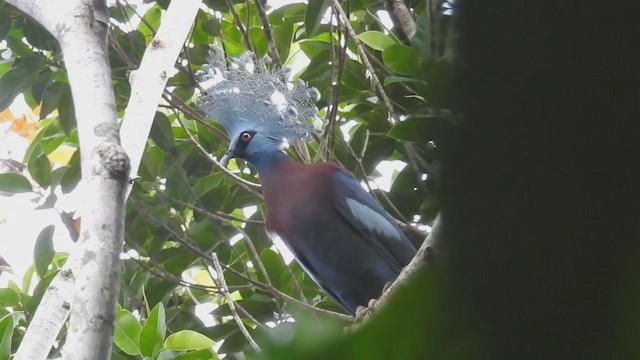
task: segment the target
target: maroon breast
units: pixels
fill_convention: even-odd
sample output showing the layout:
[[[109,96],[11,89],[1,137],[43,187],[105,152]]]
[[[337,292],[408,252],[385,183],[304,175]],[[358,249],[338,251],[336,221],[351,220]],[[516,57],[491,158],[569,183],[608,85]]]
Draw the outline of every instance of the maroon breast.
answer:
[[[281,229],[291,229],[300,225],[301,221],[311,219],[322,207],[330,206],[331,184],[332,174],[338,167],[332,164],[303,164],[292,161],[286,161],[275,166],[269,171],[261,175],[262,190],[267,208],[266,227],[268,231],[274,231],[279,233]]]

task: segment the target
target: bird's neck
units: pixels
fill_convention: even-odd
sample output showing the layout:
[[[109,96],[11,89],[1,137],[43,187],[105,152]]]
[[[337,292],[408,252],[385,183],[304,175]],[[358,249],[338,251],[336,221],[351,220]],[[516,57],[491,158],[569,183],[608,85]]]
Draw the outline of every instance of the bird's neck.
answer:
[[[270,170],[274,169],[279,165],[289,162],[293,162],[293,160],[285,153],[279,150],[272,150],[274,151],[269,151],[253,154],[246,159],[256,168],[261,177],[267,174]]]

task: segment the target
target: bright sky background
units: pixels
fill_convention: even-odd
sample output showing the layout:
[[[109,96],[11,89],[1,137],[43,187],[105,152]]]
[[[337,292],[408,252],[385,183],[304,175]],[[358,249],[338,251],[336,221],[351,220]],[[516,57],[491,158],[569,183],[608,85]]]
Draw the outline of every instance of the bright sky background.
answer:
[[[0,287],[6,287],[8,281],[13,281],[20,286],[25,272],[33,262],[33,250],[36,239],[40,231],[49,224],[55,225],[54,244],[56,252],[69,252],[73,245],[69,238],[67,230],[55,209],[37,210],[39,196],[32,194],[18,194],[10,197],[0,196],[0,254],[12,266],[13,275],[5,271],[0,275]],[[16,160],[22,162],[24,153],[28,146],[27,139],[7,130],[11,122],[0,122],[0,158]],[[377,170],[383,175],[375,180],[375,184],[379,189],[389,190],[394,172],[400,171],[406,164],[400,161],[382,161]],[[18,117],[22,115],[31,116],[31,109],[27,106],[22,97],[18,97],[10,108],[14,116]],[[59,203],[55,206],[60,210],[73,210],[78,207],[73,194],[65,195],[59,194]],[[300,2],[296,0],[269,0],[268,3],[275,7],[291,3]],[[390,28],[391,22],[386,12],[378,12],[378,17]],[[282,251],[288,263],[292,258],[290,253]],[[303,59],[302,63],[307,63],[309,59]],[[132,3],[137,3],[142,1],[128,1]],[[0,50],[4,47],[0,43]],[[246,209],[250,212],[255,209]]]

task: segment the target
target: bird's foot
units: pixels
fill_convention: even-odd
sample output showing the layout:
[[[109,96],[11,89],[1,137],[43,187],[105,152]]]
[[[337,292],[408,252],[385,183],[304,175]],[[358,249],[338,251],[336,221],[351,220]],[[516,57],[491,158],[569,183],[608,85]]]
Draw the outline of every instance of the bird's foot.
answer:
[[[375,299],[370,299],[366,307],[364,306],[357,306],[354,322],[357,323],[363,322],[364,320],[370,316],[375,306],[377,300]]]
[[[365,322],[367,318],[371,316],[375,309],[377,304],[378,299],[370,299],[367,304],[367,306],[358,306],[355,314],[354,321],[353,325],[346,328],[347,331],[351,331],[357,328],[361,324]],[[382,293],[383,294],[388,291],[391,286],[394,282],[386,282],[383,288]]]
[[[387,292],[393,283],[393,282],[388,281],[390,282],[386,282],[384,286],[381,294],[383,294]]]

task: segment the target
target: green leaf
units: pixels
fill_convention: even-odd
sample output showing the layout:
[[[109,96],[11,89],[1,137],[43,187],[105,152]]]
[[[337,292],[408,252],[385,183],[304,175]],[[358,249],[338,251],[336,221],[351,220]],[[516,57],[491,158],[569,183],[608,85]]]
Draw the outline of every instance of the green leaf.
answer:
[[[162,350],[155,359],[156,360],[175,360],[177,355],[175,354],[178,352],[171,350]],[[147,359],[149,358],[144,358]]]
[[[227,21],[222,21],[221,26],[224,42],[224,47],[228,55],[237,55],[245,52],[243,39],[242,35],[235,24]]]
[[[30,158],[28,164],[28,170],[32,177],[41,187],[46,188],[50,186],[51,182],[51,165],[47,155],[43,153],[39,153],[38,155]]]
[[[53,121],[41,131],[43,135],[39,144],[37,144],[32,151],[31,157],[34,153],[37,149],[37,145],[40,145],[42,150],[45,154],[50,154],[60,146],[67,138],[60,124],[59,119],[54,119],[57,121]]]
[[[5,7],[0,8],[0,41],[4,39],[7,35],[11,29],[12,21],[11,17],[12,13],[9,8],[5,6]]]
[[[264,31],[261,27],[256,27],[254,26],[249,29],[248,33],[251,45],[255,53],[260,57],[264,56],[267,52],[268,47]]]
[[[19,305],[19,294],[14,291],[13,289],[7,288],[0,288],[0,308],[5,307],[14,307]]]
[[[331,55],[329,50],[325,50],[313,58],[309,64],[306,69],[300,76],[301,79],[307,81],[328,81],[330,74],[330,66],[329,64]]]
[[[137,30],[141,32],[145,38],[145,40],[148,44],[150,42],[155,32],[158,28],[160,24],[160,20],[162,15],[162,12],[160,8],[156,6],[152,6],[145,14],[144,17],[145,21],[141,22],[140,23]]]
[[[140,347],[140,351],[142,355],[154,358],[156,357],[162,347],[166,333],[166,323],[165,312],[163,304],[159,302],[150,313],[140,333],[140,339],[139,343]]]
[[[69,84],[65,82],[55,81],[45,88],[42,97],[42,104],[40,114],[40,119],[43,119],[58,107],[61,98],[63,93],[69,92]]]
[[[118,353],[114,351],[112,351],[110,360],[128,360],[128,357],[126,357],[120,353]]]
[[[386,135],[399,140],[413,142],[426,142],[438,138],[450,127],[450,123],[445,119],[440,117],[426,116],[410,118],[395,125]]]
[[[323,51],[330,49],[330,43],[325,41],[313,40],[302,40],[297,43],[301,49],[309,59],[313,59],[315,57]]]
[[[367,31],[357,35],[357,38],[370,47],[376,50],[382,51],[386,48],[391,45],[392,45],[397,43],[389,36],[379,31]]]
[[[130,355],[138,355],[141,353],[139,344],[142,327],[136,318],[128,310],[124,309],[123,310],[119,304],[116,310],[116,317],[114,325],[114,335],[113,339],[115,344],[124,352]]]
[[[41,50],[55,51],[58,45],[57,41],[55,39],[52,34],[45,29],[37,22],[30,19],[22,26],[23,34],[26,39],[28,43]]]
[[[13,314],[9,314],[0,320],[0,359],[9,359],[11,354],[11,350],[13,331],[16,325],[16,322],[14,318]],[[0,289],[1,290],[5,289]]]
[[[352,89],[359,90],[364,90],[369,89],[370,83],[367,78],[365,68],[362,63],[348,58],[345,61],[345,70],[343,76],[343,82],[344,86]]]
[[[207,20],[201,23],[201,27],[204,32],[212,36],[220,36],[220,24],[219,20],[214,18],[214,19]]]
[[[34,52],[30,46],[24,42],[24,35],[22,30],[14,27],[9,32],[5,39],[7,43],[13,54],[18,56],[29,57],[34,57]]]
[[[175,357],[175,360],[217,360],[219,359],[216,353],[209,349],[201,349],[203,350],[192,351]]]
[[[411,48],[407,46],[399,44],[392,44],[394,45],[387,46],[382,53],[383,63],[390,69],[398,74],[409,75],[416,75],[419,71],[419,61],[418,54]]]
[[[192,187],[193,191],[196,196],[200,197],[212,190],[220,185],[224,178],[220,172],[214,172],[202,178],[198,179],[194,186]]]
[[[40,63],[36,60],[25,59],[19,63],[16,61],[13,68],[6,72],[0,79],[0,110],[2,110],[12,103],[16,96],[25,91],[37,77],[40,69]]]
[[[219,353],[224,353],[228,354],[238,352],[242,352],[251,349],[247,339],[240,331],[236,333],[232,334],[229,338],[225,339],[222,345],[219,349]],[[251,333],[251,329],[248,329],[250,333]],[[271,359],[277,359],[276,357]]]
[[[2,191],[13,194],[20,193],[28,192],[32,191],[32,187],[29,181],[22,175],[14,173],[7,173],[3,174],[0,174],[0,191]]]
[[[12,62],[8,61],[0,61],[0,76],[4,76],[11,68],[12,66]]]
[[[417,18],[416,25],[416,31],[415,35],[411,39],[411,46],[419,52],[419,58],[425,61],[429,60],[433,56],[432,51],[432,43],[433,39],[431,35],[431,27],[429,21],[429,14],[425,11]],[[447,37],[441,37],[444,38],[449,38]]]
[[[69,161],[67,169],[62,177],[60,182],[62,191],[64,194],[68,193],[74,189],[79,182],[81,178],[80,157],[80,151],[76,150]]]
[[[169,336],[165,341],[164,348],[168,349],[177,350],[197,350],[211,348],[215,343],[214,341],[204,335],[194,331],[190,330],[183,330],[175,333]]]
[[[58,104],[58,112],[59,116],[58,119],[61,126],[65,134],[69,136],[76,127],[76,120],[74,106],[72,97],[71,92],[69,86],[61,89],[61,95]]]
[[[293,31],[293,25],[288,23],[284,23],[286,24],[272,26],[272,30],[273,36],[279,56],[284,60],[288,58],[292,41]]]
[[[44,127],[42,130],[38,132],[29,145],[26,150],[23,158],[23,162],[28,163],[29,159],[33,156],[35,156],[34,154],[40,151],[42,151],[40,142],[44,136],[45,131],[44,132]],[[45,122],[50,120],[47,120],[39,122],[42,126]],[[47,127],[49,126],[48,124]]]
[[[237,325],[233,322],[225,322],[202,330],[208,335],[208,337],[212,338],[216,341],[221,341],[227,338],[236,332],[240,331]]]
[[[40,233],[37,238],[34,250],[34,261],[38,275],[42,278],[44,277],[55,254],[52,239],[54,233],[55,227],[54,225],[47,225]]]
[[[165,114],[156,111],[150,134],[151,139],[162,149],[166,152],[171,151],[175,146],[171,123]]]
[[[408,83],[406,82],[414,83],[418,83],[426,85],[425,81],[413,78],[396,76],[389,76],[384,79],[384,86],[385,86],[396,83]]]
[[[270,249],[264,249],[260,255],[260,258],[274,286],[279,289],[283,288],[288,278],[287,274],[286,265],[283,260],[282,257],[272,250]]]
[[[32,263],[32,265],[28,267],[24,274],[22,281],[22,292],[27,293],[28,293],[30,288],[31,288],[31,281],[35,272],[35,267]]]
[[[43,71],[40,75],[35,81],[31,87],[31,91],[34,101],[39,104],[42,100],[43,93],[45,89],[50,83],[55,76],[55,72],[51,71]]]
[[[306,33],[308,38],[312,37],[316,32],[321,23],[323,17],[331,3],[331,0],[310,0],[306,9],[305,14],[304,24]]]

